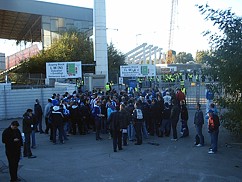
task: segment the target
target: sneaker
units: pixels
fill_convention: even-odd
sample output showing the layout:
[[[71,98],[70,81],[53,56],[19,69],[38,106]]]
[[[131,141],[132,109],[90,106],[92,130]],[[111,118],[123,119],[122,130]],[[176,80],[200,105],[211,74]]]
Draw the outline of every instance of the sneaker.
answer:
[[[141,145],[141,143],[135,143],[135,145]]]
[[[33,155],[28,157],[29,159],[38,157]]]
[[[202,147],[204,145],[200,144],[197,144],[196,147]]]
[[[179,139],[176,139],[172,138],[171,141],[177,141]]]
[[[211,149],[208,153],[209,154],[215,154],[215,151],[214,153]]]
[[[209,151],[212,151],[212,148],[209,148]]]

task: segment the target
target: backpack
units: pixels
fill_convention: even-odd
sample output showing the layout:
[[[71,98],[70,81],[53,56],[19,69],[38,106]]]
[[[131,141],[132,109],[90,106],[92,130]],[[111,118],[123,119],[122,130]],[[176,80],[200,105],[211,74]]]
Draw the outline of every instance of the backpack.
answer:
[[[136,119],[141,120],[143,119],[143,114],[141,110],[142,109],[135,109],[136,111]]]

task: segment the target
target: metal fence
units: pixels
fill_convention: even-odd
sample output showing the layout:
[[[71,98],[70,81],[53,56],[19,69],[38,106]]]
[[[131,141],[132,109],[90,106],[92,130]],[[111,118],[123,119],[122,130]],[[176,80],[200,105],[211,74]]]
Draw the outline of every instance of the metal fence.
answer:
[[[206,106],[206,84],[208,84],[209,83],[193,82],[186,81],[185,83],[186,93],[186,102],[189,109],[195,109],[195,105],[198,103],[200,103],[203,108]],[[167,83],[159,83],[159,88],[162,89],[171,88],[174,90],[176,90],[176,88],[180,88],[180,83],[178,82],[173,82],[169,83],[165,82]]]
[[[22,89],[13,89],[9,86],[5,86],[1,87],[0,92],[0,98],[1,102],[0,109],[0,120],[4,119],[8,119],[22,117],[23,113],[25,112],[27,108],[33,108],[35,103],[35,99],[39,99],[41,105],[43,109],[47,103],[47,99],[51,97],[53,93],[58,93],[63,94],[66,92],[72,92],[76,89],[73,87],[68,87],[65,85],[58,86],[57,88],[40,88],[39,85],[36,87],[31,85],[26,88]],[[187,92],[186,97],[187,105],[189,109],[195,109],[196,102],[199,102],[202,106],[204,108],[206,104],[206,100],[205,96],[206,88],[205,84],[197,83],[191,83],[187,82],[185,85]],[[165,83],[158,88],[166,88],[170,87],[174,89],[179,87],[178,83]]]
[[[35,99],[39,99],[41,105],[43,110],[47,103],[47,99],[51,97],[53,93],[58,93],[63,94],[67,91],[68,92],[69,91],[67,87],[49,88],[35,88],[33,87],[29,89],[12,89],[7,86],[2,86],[0,92],[0,102],[1,100],[0,109],[0,120],[6,119],[17,118],[22,117],[23,113],[29,108],[34,109]]]

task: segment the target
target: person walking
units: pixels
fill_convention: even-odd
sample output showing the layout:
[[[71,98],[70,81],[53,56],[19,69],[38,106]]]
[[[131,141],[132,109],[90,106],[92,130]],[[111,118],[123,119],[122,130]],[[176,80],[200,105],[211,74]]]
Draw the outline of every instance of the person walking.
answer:
[[[197,134],[197,135],[199,139],[196,143],[196,146],[199,147],[203,146],[204,144],[204,137],[202,132],[202,128],[204,123],[204,117],[203,113],[200,108],[201,108],[201,105],[198,103],[197,102],[196,108],[197,110],[194,116],[194,122]],[[198,142],[199,140],[199,144]]]
[[[21,181],[18,177],[17,173],[18,169],[18,166],[21,154],[21,146],[23,146],[23,143],[21,133],[19,129],[18,128],[19,124],[18,121],[13,121],[9,127],[3,131],[2,136],[2,143],[6,144],[5,145],[5,151],[8,161],[9,171],[11,179],[10,181],[13,182]]]

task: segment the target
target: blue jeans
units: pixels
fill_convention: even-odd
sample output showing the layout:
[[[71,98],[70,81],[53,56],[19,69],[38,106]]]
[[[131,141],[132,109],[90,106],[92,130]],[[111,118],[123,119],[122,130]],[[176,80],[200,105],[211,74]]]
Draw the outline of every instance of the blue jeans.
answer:
[[[217,148],[218,140],[219,129],[210,133],[211,139],[211,147],[213,152],[217,152]]]
[[[32,140],[31,145],[32,143],[31,147],[33,147],[31,148],[36,147],[36,143],[35,134],[35,130],[32,130],[31,135],[31,142]]]
[[[199,136],[200,144],[203,145],[204,145],[204,137],[202,133],[202,125],[195,125],[197,134]]]
[[[171,127],[171,123],[170,119],[163,119],[161,125],[161,135],[169,136],[170,135]]]
[[[136,135],[135,131],[133,123],[132,125],[131,123],[128,127],[128,137],[130,141],[135,139],[135,133]]]
[[[146,126],[146,124],[147,123],[143,122],[142,127],[142,133],[144,138],[148,138],[148,132]]]
[[[42,116],[38,116],[37,119],[37,124],[36,129],[40,131],[41,133],[43,131],[42,126]],[[39,130],[38,128],[39,125]]]

